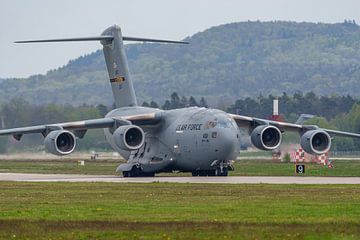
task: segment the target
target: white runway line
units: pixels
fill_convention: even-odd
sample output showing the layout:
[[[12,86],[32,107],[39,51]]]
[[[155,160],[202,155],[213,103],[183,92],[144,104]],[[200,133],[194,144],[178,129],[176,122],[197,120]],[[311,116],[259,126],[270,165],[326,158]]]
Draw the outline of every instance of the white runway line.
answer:
[[[360,177],[306,177],[284,176],[243,176],[221,177],[156,177],[134,178],[123,178],[119,176],[105,175],[87,175],[65,174],[34,174],[12,173],[0,173],[0,181],[14,181],[37,182],[116,182],[120,183],[131,182],[143,183],[160,182],[185,183],[210,183],[233,184],[259,184],[263,183],[268,184],[360,184]]]

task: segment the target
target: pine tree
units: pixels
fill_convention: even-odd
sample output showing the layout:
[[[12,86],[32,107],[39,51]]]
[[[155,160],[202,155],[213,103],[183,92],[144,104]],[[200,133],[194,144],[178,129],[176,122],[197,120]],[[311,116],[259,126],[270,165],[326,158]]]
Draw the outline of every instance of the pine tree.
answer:
[[[162,109],[167,110],[168,110],[172,109],[172,105],[170,101],[168,100],[167,99],[162,107]]]
[[[180,105],[179,107],[188,107],[189,106],[187,98],[184,96],[181,98]]]
[[[159,106],[155,101],[151,101],[150,103],[150,107],[153,108],[159,108]]]
[[[171,95],[171,108],[169,109],[175,109],[180,107],[180,99],[177,93],[175,92],[174,91]]]
[[[150,107],[149,103],[145,101],[142,103],[143,108],[144,107]]]
[[[190,96],[188,103],[189,106],[198,106],[199,105],[196,100],[193,96]]]
[[[200,101],[200,105],[199,103],[200,107],[206,107],[207,109],[208,105],[204,97],[202,97]]]

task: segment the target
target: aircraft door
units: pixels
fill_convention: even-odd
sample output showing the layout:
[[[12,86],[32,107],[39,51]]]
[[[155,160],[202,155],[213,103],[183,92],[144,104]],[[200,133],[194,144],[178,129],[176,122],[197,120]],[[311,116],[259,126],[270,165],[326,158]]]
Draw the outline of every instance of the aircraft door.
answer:
[[[192,161],[192,157],[195,155],[193,153],[196,151],[197,147],[197,143],[196,134],[190,133],[183,133],[178,135],[178,149],[179,155],[184,161],[189,162],[187,161]]]

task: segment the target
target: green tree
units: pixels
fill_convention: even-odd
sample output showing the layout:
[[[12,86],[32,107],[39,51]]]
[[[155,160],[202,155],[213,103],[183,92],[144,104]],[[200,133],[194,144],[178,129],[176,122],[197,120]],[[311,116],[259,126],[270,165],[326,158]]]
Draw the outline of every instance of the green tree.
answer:
[[[145,101],[142,103],[143,108],[144,107],[150,107],[149,103]]]
[[[174,91],[171,95],[171,99],[170,101],[171,105],[171,109],[175,109],[180,107],[181,106],[180,99],[177,93],[175,92]]]
[[[191,106],[198,106],[198,104],[196,100],[193,96],[190,96],[188,105]]]
[[[183,108],[184,107],[188,107],[189,106],[188,99],[184,96],[182,96],[179,106],[179,107]]]
[[[152,100],[150,103],[150,107],[153,108],[159,108],[159,106],[156,102]]]
[[[172,109],[172,105],[170,101],[168,100],[167,99],[162,107],[162,109],[167,110],[168,110]]]
[[[202,107],[206,107],[207,109],[208,105],[204,97],[203,96],[200,100],[199,106]]]

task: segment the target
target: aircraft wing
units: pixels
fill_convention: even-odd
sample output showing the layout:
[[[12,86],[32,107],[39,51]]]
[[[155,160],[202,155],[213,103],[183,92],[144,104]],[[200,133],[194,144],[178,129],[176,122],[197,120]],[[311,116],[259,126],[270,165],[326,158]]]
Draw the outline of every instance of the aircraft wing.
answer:
[[[239,127],[250,128],[254,128],[260,125],[271,125],[277,127],[280,131],[284,132],[285,131],[296,132],[300,134],[305,132],[309,130],[320,129],[324,130],[325,131],[331,136],[349,137],[360,138],[360,134],[342,131],[327,129],[317,127],[319,126],[313,125],[304,125],[293,123],[281,122],[263,119],[245,116],[240,115],[230,114],[230,115],[236,122]]]
[[[93,119],[81,121],[68,122],[62,123],[40,125],[34,126],[6,129],[0,130],[0,135],[12,135],[17,140],[21,139],[22,135],[27,134],[36,133],[40,133],[45,137],[50,131],[62,129],[73,131],[77,137],[82,138],[88,129],[103,128],[108,128],[117,127],[123,125],[127,125],[131,124],[143,126],[155,125],[159,123],[162,117],[161,112],[153,112],[155,113],[137,114],[119,117],[107,118]]]

